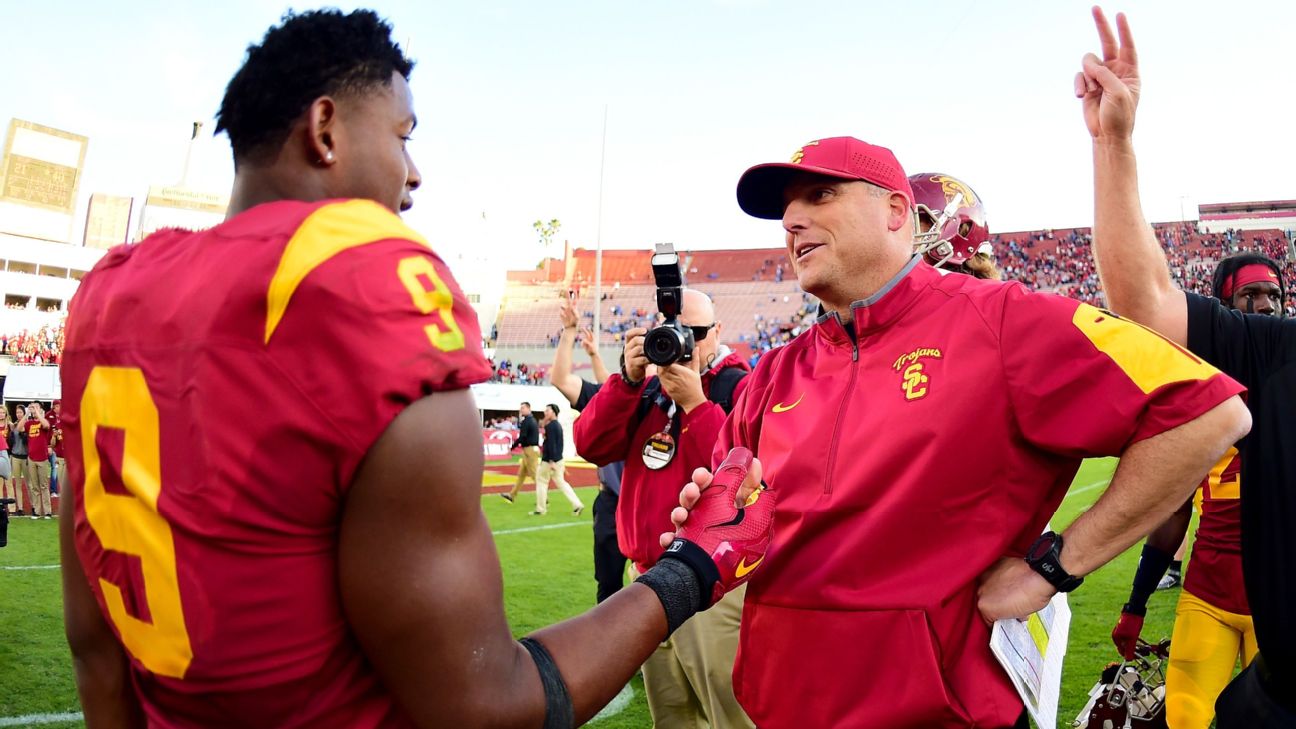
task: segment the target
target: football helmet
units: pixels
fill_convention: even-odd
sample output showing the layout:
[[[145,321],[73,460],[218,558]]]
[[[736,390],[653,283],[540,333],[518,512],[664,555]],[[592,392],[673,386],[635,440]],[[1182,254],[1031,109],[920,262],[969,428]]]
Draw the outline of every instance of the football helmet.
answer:
[[[967,184],[956,178],[940,173],[921,173],[908,177],[914,196],[916,232],[914,239],[915,252],[923,254],[929,263],[937,267],[956,268],[979,252],[992,252],[985,210],[981,200]]]
[[[1100,681],[1089,693],[1090,699],[1072,724],[1075,729],[1166,729],[1165,706],[1165,669],[1169,655],[1170,641],[1166,639],[1157,644],[1149,644],[1139,639],[1134,660],[1109,664],[1102,674]]]

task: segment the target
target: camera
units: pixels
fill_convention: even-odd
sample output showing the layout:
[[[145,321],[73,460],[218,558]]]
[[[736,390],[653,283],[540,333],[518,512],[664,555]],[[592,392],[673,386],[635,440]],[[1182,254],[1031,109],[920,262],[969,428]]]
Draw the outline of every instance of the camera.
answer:
[[[660,367],[668,366],[676,362],[691,362],[695,341],[692,330],[679,322],[682,306],[685,281],[680,266],[680,260],[671,243],[656,244],[656,251],[650,260],[656,285],[656,297],[658,308],[664,319],[661,324],[648,332],[644,340],[644,354],[649,361]]]

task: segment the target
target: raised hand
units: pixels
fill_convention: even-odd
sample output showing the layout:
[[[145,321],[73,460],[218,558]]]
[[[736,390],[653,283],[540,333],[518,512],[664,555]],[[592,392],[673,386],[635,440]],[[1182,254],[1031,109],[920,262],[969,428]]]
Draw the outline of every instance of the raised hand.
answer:
[[[1085,123],[1094,141],[1125,140],[1132,135],[1140,90],[1137,53],[1127,19],[1124,14],[1118,13],[1116,19],[1119,42],[1101,8],[1095,5],[1092,10],[1101,45],[1102,59],[1089,52],[1082,59],[1082,71],[1075,76],[1075,95],[1082,99]]]

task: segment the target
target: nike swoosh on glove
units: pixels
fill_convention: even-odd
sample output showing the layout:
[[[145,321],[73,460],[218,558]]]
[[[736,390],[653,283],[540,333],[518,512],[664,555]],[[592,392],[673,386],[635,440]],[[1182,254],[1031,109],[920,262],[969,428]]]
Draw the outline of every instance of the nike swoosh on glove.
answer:
[[[723,595],[748,581],[752,573],[764,560],[771,541],[776,495],[763,484],[750,495],[742,507],[735,506],[739,490],[752,465],[753,453],[745,447],[733,448],[717,469],[709,486],[702,490],[700,497],[662,557],[677,559],[689,564],[702,580],[703,595],[711,597],[708,605],[714,605]]]

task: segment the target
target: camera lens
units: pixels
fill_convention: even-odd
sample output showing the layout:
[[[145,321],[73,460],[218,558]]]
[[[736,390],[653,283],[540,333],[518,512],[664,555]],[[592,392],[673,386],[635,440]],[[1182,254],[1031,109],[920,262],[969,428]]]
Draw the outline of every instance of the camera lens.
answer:
[[[659,326],[648,333],[644,340],[644,353],[648,360],[657,366],[668,366],[679,360],[684,352],[684,343],[682,335],[674,329],[668,326]]]

